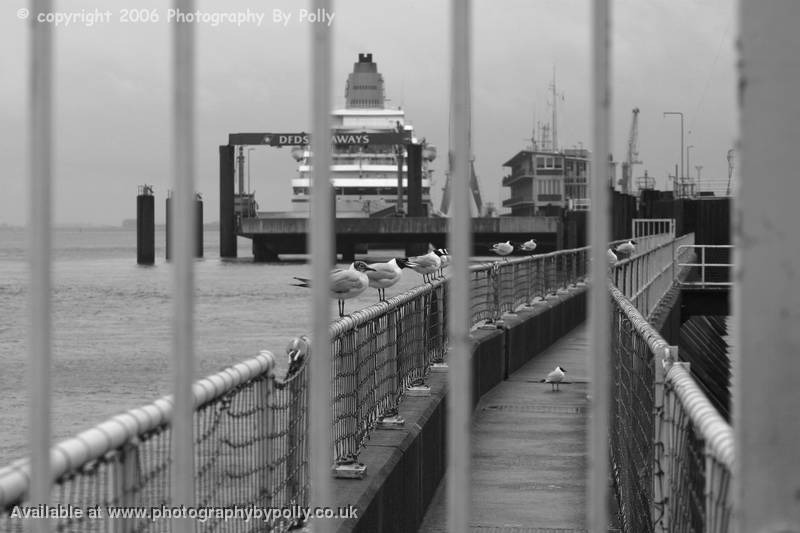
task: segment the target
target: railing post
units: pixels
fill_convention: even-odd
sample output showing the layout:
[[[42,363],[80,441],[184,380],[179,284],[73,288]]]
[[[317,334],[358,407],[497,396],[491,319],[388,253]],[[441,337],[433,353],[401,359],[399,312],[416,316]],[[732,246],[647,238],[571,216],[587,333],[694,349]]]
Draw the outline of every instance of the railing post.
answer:
[[[266,500],[257,502],[258,505],[268,506],[272,505],[272,483],[273,473],[272,468],[275,463],[273,453],[275,449],[273,439],[270,432],[273,427],[272,417],[275,416],[275,410],[272,409],[274,400],[271,388],[273,377],[269,376],[258,383],[256,388],[258,397],[258,402],[262,408],[260,412],[260,419],[257,428],[261,438],[261,453],[259,454],[265,463],[261,476],[261,483],[259,494],[265,494]]]
[[[656,421],[654,438],[655,446],[653,489],[653,523],[656,531],[669,532],[668,508],[670,501],[670,462],[673,452],[671,448],[672,438],[672,431],[671,424],[673,420],[670,403],[668,399],[669,392],[666,386],[666,376],[670,366],[678,359],[678,346],[667,346],[659,359],[658,355],[654,359],[655,370],[654,391],[655,395],[654,416]]]
[[[139,450],[137,446],[129,443],[124,445],[112,463],[109,472],[111,479],[109,485],[109,500],[112,505],[123,507],[131,507],[136,504],[135,491],[140,487],[139,478]],[[127,533],[135,531],[136,519],[128,517],[122,517],[113,519],[107,516],[109,531],[116,533]],[[101,502],[93,502],[97,505]]]

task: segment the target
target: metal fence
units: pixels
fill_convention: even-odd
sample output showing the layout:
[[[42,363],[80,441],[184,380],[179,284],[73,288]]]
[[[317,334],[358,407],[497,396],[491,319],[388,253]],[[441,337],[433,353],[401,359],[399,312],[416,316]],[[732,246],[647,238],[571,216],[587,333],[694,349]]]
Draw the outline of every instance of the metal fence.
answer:
[[[504,260],[470,266],[471,321],[473,325],[483,322],[494,322],[500,319],[504,313],[510,313],[522,306],[556,293],[586,279],[588,275],[589,259],[589,247],[573,249]]]
[[[689,532],[727,532],[732,514],[731,475],[733,464],[733,431],[711,404],[691,375],[686,364],[676,362],[677,348],[670,346],[649,324],[642,311],[613,284],[609,287],[612,303],[612,351],[611,458],[613,478],[624,531],[634,533],[650,531]]]
[[[614,284],[636,307],[645,316],[649,316],[666,292],[672,287],[676,274],[676,266],[690,259],[694,237],[694,233],[675,238],[668,238],[669,234],[641,238],[642,244],[632,256],[621,260],[611,266],[611,278]]]
[[[633,219],[631,223],[631,234],[633,239],[636,240],[646,236],[660,234],[667,234],[674,238],[675,236],[675,219],[670,218],[666,219]]]
[[[705,245],[683,244],[678,249],[677,262],[676,266],[681,268],[686,267],[691,269],[688,279],[681,282],[682,286],[705,289],[716,288],[730,288],[733,284],[732,272],[733,268],[733,245]],[[687,252],[694,252],[695,261],[689,263],[686,257],[693,256]]]
[[[284,381],[273,377],[274,356],[266,351],[260,355],[195,383],[193,387],[195,410],[193,418],[195,518],[202,523],[204,531],[252,531],[267,527],[277,531],[289,529],[291,522],[283,517],[262,515],[257,519],[246,520],[245,511],[270,507],[283,508],[293,504],[303,506],[308,504],[307,445],[307,381],[305,365],[301,365]],[[146,406],[128,411],[53,447],[51,453],[55,481],[51,495],[52,505],[71,505],[82,510],[82,515],[52,519],[51,524],[55,531],[171,531],[170,511],[175,508],[170,495],[172,396],[166,396]],[[22,460],[0,470],[0,531],[24,531],[17,507],[26,501],[31,466],[28,460]],[[98,509],[96,517],[87,515],[90,508]]]

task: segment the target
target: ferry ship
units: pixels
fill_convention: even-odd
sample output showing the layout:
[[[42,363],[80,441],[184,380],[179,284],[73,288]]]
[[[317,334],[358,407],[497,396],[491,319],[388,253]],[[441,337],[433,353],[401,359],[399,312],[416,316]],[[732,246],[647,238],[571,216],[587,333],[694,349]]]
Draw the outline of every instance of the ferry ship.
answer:
[[[332,111],[332,163],[330,169],[331,182],[334,188],[336,216],[342,218],[358,218],[403,215],[402,194],[408,188],[407,176],[406,152],[403,145],[374,145],[358,143],[358,138],[374,134],[401,133],[409,142],[418,143],[412,126],[406,123],[404,109],[386,107],[383,76],[379,73],[370,53],[360,54],[345,85],[345,108]],[[310,208],[311,154],[307,145],[294,147],[291,154],[298,163],[298,174],[292,181],[292,211],[308,213]],[[436,157],[436,148],[423,142],[421,181],[423,211],[433,215],[430,194],[433,172],[429,165]],[[402,179],[401,200],[398,206],[398,178]]]

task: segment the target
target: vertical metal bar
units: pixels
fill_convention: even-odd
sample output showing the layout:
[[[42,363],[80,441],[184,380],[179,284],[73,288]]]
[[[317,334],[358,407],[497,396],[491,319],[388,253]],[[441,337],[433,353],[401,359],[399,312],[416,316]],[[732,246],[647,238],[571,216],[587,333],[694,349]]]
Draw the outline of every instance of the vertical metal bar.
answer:
[[[470,463],[471,459],[470,426],[472,388],[471,345],[469,338],[469,258],[471,250],[471,223],[469,201],[469,176],[471,109],[470,74],[470,61],[471,39],[470,31],[471,1],[451,0],[452,23],[451,30],[451,85],[453,133],[452,211],[449,246],[453,254],[449,312],[449,324],[452,353],[449,359],[451,376],[447,401],[448,417],[447,521],[449,532],[469,531],[471,500]]]
[[[592,47],[593,69],[592,106],[593,153],[591,171],[592,209],[590,215],[590,241],[592,249],[592,288],[590,294],[589,311],[590,349],[587,353],[591,369],[592,399],[589,433],[590,454],[588,523],[592,531],[606,531],[608,522],[607,510],[608,500],[607,493],[609,473],[609,451],[608,432],[610,416],[610,384],[609,371],[611,360],[609,351],[610,343],[610,304],[606,281],[605,251],[610,237],[610,203],[607,183],[609,170],[607,159],[610,152],[610,122],[611,100],[610,73],[610,0],[595,0],[592,5]]]
[[[800,419],[796,412],[800,399],[797,377],[800,373],[800,330],[797,326],[800,306],[797,259],[800,254],[800,234],[796,231],[800,218],[796,200],[800,194],[800,181],[791,178],[797,167],[797,149],[800,139],[796,112],[787,114],[786,109],[796,109],[797,95],[800,91],[800,32],[795,31],[800,15],[800,2],[773,2],[764,10],[764,4],[755,0],[740,0],[739,86],[741,149],[741,175],[750,179],[740,179],[735,202],[734,230],[736,280],[733,296],[736,339],[734,343],[735,377],[733,423],[738,453],[733,479],[738,524],[735,531],[800,531],[800,463],[797,459],[797,442],[800,437]]]
[[[52,153],[52,86],[53,66],[52,25],[35,23],[37,13],[51,13],[53,3],[49,0],[33,0],[32,5],[31,25],[30,112],[29,156],[30,160],[30,206],[28,216],[28,251],[30,267],[28,344],[29,348],[28,382],[29,398],[29,435],[31,455],[30,505],[49,504],[51,488],[50,464],[51,352],[51,309],[50,302],[51,280],[51,213]],[[30,531],[43,533],[50,530],[50,519],[31,519],[28,525]]]
[[[173,231],[173,243],[174,263],[172,268],[173,290],[173,333],[172,346],[173,356],[172,367],[174,401],[171,439],[172,477],[171,481],[172,505],[192,506],[194,502],[194,458],[192,381],[194,372],[194,324],[194,256],[195,246],[194,215],[194,24],[174,24],[173,29],[173,95],[174,203],[169,224]],[[189,518],[174,520],[173,530],[188,533],[194,530],[194,524]],[[174,7],[184,12],[194,12],[194,0],[175,0]]]
[[[310,463],[311,505],[316,506],[330,505],[332,498],[331,480],[332,446],[330,441],[331,431],[331,358],[327,357],[329,345],[330,298],[329,294],[331,261],[334,251],[332,244],[334,240],[332,198],[329,174],[331,159],[330,133],[331,85],[331,26],[315,23],[312,30],[312,109],[313,115],[312,136],[313,178],[311,192],[311,230],[310,239],[313,286],[313,351],[310,363],[310,398],[309,413]],[[335,521],[320,519],[313,524],[314,531],[331,531]],[[331,0],[314,0],[313,6],[317,12],[331,12]]]

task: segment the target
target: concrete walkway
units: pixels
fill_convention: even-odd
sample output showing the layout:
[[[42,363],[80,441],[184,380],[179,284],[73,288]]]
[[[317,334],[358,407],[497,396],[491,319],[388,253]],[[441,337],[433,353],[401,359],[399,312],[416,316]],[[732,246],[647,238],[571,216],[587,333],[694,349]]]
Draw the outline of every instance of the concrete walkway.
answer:
[[[558,341],[484,396],[474,414],[472,430],[472,494],[471,533],[586,532],[587,424],[588,406],[587,328],[585,322]],[[420,533],[446,533],[445,482],[442,481],[423,521]],[[567,370],[567,375],[558,392],[551,391],[551,385],[539,382],[558,365]]]

